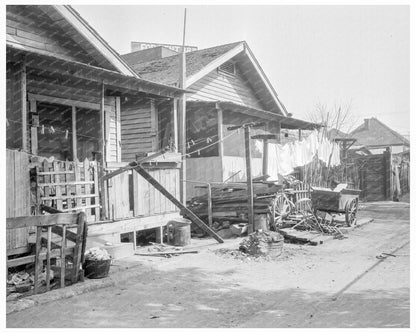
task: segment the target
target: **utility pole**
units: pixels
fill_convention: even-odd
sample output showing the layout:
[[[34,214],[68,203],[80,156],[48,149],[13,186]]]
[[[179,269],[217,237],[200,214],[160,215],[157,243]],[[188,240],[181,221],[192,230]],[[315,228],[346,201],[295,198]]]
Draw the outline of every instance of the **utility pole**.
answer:
[[[179,141],[180,152],[182,156],[182,160],[180,174],[180,198],[183,205],[186,206],[186,95],[184,92],[179,100]],[[179,88],[186,89],[186,66],[185,43],[186,19],[186,7],[184,13],[183,36],[182,51],[179,57],[180,61],[179,68]]]

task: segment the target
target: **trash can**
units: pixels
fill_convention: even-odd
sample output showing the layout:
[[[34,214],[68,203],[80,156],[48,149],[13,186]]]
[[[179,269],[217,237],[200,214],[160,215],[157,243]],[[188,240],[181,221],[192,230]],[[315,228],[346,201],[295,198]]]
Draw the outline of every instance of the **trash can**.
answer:
[[[168,222],[166,226],[167,232],[167,242],[172,245],[177,246],[185,246],[190,244],[191,240],[191,228],[190,230],[191,221],[184,219],[179,220],[173,220]]]

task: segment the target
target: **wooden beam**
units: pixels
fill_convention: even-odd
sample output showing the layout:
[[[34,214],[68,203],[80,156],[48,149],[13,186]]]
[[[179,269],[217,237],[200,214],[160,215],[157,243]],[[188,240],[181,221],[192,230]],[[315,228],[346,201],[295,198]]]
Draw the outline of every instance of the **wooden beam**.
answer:
[[[43,102],[71,106],[75,106],[81,108],[85,108],[95,110],[100,110],[101,107],[99,103],[95,103],[79,101],[69,99],[50,96],[39,94],[28,93],[28,98],[30,99],[28,100],[33,99],[39,102]]]
[[[63,213],[61,214],[46,215],[30,216],[24,216],[20,217],[6,218],[7,229],[12,229],[28,227],[39,226],[52,226],[60,224],[65,225],[69,225],[76,224],[78,216],[78,213]]]
[[[116,116],[116,144],[117,158],[117,162],[121,162],[121,105],[120,96],[116,96],[115,98],[116,104],[115,110]]]
[[[27,84],[26,79],[27,81],[26,68],[26,57],[24,57],[22,63],[21,62],[20,75],[20,90],[21,106],[22,128],[22,150],[26,152],[28,151],[27,142],[27,99]]]
[[[178,99],[176,98],[173,99],[172,108],[172,113],[171,117],[172,121],[172,131],[171,131],[173,138],[172,136],[174,147],[175,147],[173,151],[178,152]]]
[[[150,99],[150,112],[151,120],[150,118],[151,133],[153,134],[151,138],[152,146],[152,151],[157,151],[159,148],[159,141],[158,120],[158,112],[155,101],[154,99]]]
[[[33,126],[31,126],[31,152],[33,155],[37,155],[38,153],[38,128]],[[36,113],[37,111],[37,107],[36,100],[32,98],[29,98],[29,102],[30,114]]]
[[[253,190],[252,175],[251,164],[251,160],[250,137],[250,126],[246,126],[244,129],[245,145],[245,149],[246,171],[247,180],[248,200],[248,235],[254,231],[254,211]]]
[[[217,114],[218,126],[217,131],[218,129],[218,143],[219,155],[221,159],[224,155],[224,145],[222,139],[223,141],[223,111],[216,103]]]
[[[222,238],[218,235],[208,226],[201,220],[190,210],[177,199],[149,174],[145,169],[138,165],[134,169],[146,180],[156,189],[176,206],[190,218],[192,222],[198,225],[201,229],[205,231],[220,243],[224,242]]]
[[[109,216],[108,211],[108,204],[107,200],[108,196],[106,184],[102,177],[104,176],[104,168],[106,167],[105,134],[105,86],[103,81],[101,87],[101,95],[100,126],[100,138],[101,158],[101,162],[102,166],[100,169],[100,176],[101,205],[102,208],[101,213],[102,218],[105,219]]]
[[[77,158],[77,143],[76,124],[76,108],[73,104],[72,107],[72,144],[73,160],[75,161]]]

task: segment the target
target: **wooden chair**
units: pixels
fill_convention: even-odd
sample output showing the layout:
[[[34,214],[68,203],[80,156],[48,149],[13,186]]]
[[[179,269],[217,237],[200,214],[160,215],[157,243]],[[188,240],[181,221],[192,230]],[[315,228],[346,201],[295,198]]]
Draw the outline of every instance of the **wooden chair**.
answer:
[[[85,215],[82,211],[75,213],[67,213],[44,215],[7,218],[7,229],[12,229],[32,227],[36,228],[36,240],[35,253],[21,257],[7,260],[7,268],[14,267],[35,262],[34,289],[34,294],[38,293],[39,283],[39,274],[43,266],[43,261],[46,260],[46,290],[50,291],[50,279],[51,259],[58,258],[61,260],[60,283],[60,288],[65,287],[66,261],[67,256],[72,257],[73,264],[71,280],[73,284],[79,280],[81,272],[81,267],[83,263],[86,243],[87,229],[87,225],[85,222]],[[46,242],[46,254],[42,249],[42,241]],[[57,240],[52,241],[52,234],[58,235]],[[71,231],[67,228],[76,228],[76,232]],[[69,240],[73,245],[67,245]]]

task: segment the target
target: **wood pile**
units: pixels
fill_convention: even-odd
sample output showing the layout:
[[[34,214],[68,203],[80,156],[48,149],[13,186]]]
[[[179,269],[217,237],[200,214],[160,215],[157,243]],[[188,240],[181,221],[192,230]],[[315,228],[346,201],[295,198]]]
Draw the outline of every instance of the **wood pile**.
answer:
[[[224,183],[222,184],[211,184],[212,190],[211,199],[212,197],[212,209],[214,221],[228,221],[233,224],[234,223],[247,222],[248,208],[248,192],[246,183]],[[267,214],[272,200],[277,192],[281,191],[283,187],[270,182],[265,182],[253,182],[253,192],[254,214]],[[208,193],[204,195],[193,197],[188,204],[188,208],[201,218],[208,218]]]

